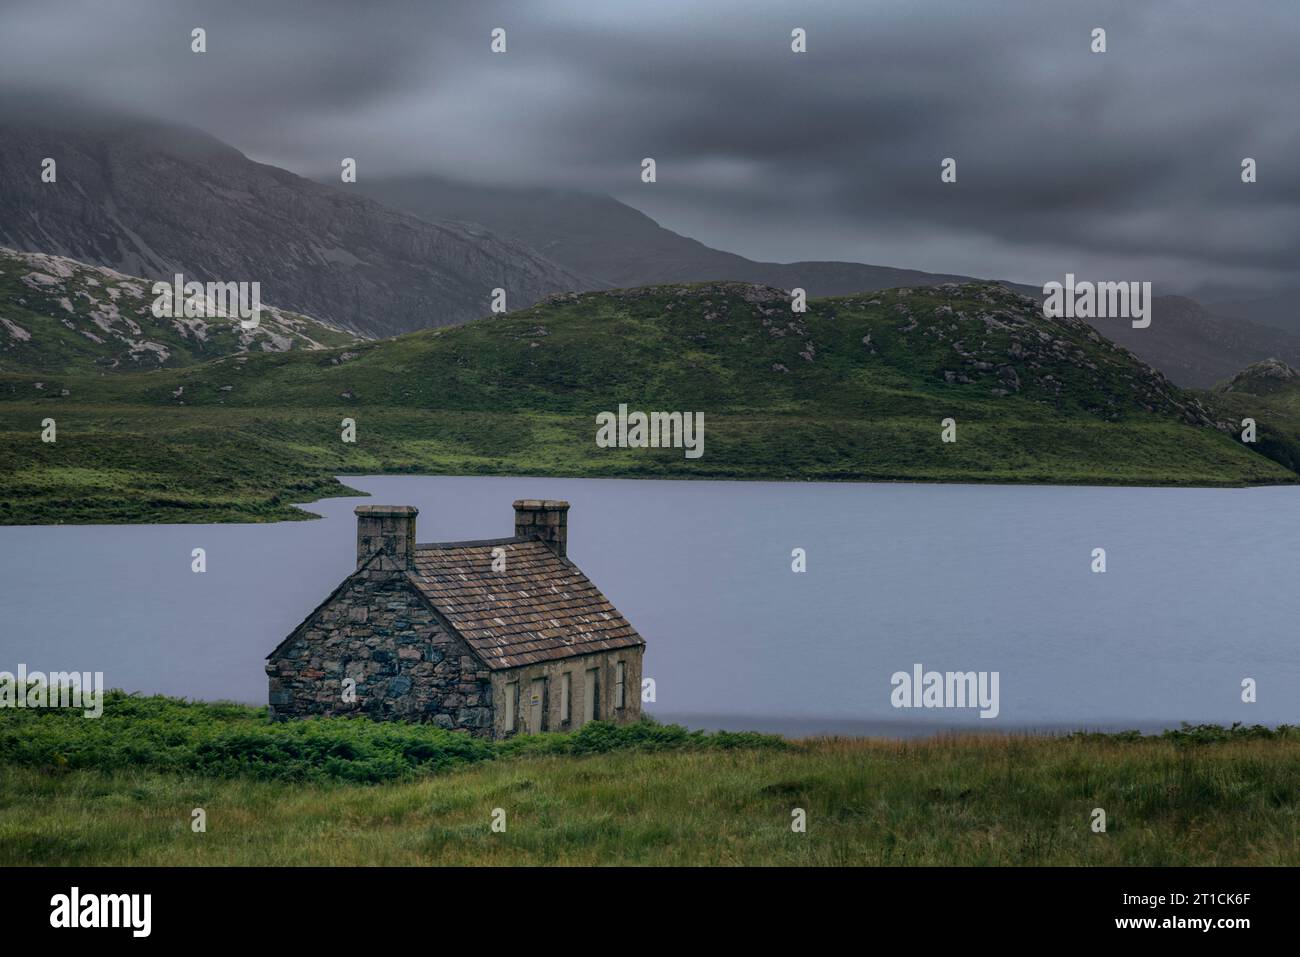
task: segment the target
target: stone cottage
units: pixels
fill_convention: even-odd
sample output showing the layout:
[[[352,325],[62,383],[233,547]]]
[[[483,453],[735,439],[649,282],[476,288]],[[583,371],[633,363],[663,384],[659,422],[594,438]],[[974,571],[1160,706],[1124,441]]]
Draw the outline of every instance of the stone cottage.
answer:
[[[514,501],[514,537],[434,544],[416,544],[416,507],[366,505],[357,507],[357,568],[267,658],[270,712],[276,720],[314,715],[366,715],[376,719],[422,721],[489,737],[574,729],[592,720],[631,721],[640,717],[643,638],[567,556],[568,502],[545,500]]]

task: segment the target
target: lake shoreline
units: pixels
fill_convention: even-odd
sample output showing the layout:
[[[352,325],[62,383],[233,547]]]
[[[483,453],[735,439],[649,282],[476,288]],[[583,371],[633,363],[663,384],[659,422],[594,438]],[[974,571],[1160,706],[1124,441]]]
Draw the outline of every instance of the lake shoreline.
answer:
[[[1113,481],[1091,482],[1037,480],[1009,481],[1004,478],[947,480],[912,477],[855,479],[742,476],[732,477],[671,475],[534,473],[530,474],[502,473],[377,471],[334,475],[333,480],[339,484],[315,498],[286,504],[267,516],[235,514],[214,517],[201,507],[193,511],[191,520],[147,521],[128,516],[97,521],[56,521],[33,523],[11,521],[0,513],[0,527],[207,525],[260,525],[321,519],[322,515],[311,510],[312,506],[331,499],[371,496],[346,484],[349,479],[374,477],[445,478],[475,479],[484,478],[675,483],[757,484],[762,483],[802,487],[821,484],[829,486],[899,486],[975,488],[1099,488],[1164,490],[1281,488],[1300,485],[1300,474],[1289,480],[1240,482],[1145,482]]]

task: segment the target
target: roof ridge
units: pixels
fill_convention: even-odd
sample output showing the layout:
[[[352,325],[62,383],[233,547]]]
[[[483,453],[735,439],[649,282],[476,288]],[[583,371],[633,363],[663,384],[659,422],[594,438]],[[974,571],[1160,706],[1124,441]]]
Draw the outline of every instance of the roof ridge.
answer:
[[[422,549],[437,549],[522,543],[530,541],[540,541],[539,537],[535,535],[528,536],[515,536],[493,539],[456,541],[452,542],[418,543],[414,546],[417,552]]]

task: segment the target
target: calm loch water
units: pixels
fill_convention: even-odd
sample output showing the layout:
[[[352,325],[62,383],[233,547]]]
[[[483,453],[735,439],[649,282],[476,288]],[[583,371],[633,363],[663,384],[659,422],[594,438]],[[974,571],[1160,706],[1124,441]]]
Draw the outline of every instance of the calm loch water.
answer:
[[[1158,728],[1188,722],[1300,723],[1300,489],[1189,490],[1043,487],[686,482],[406,476],[347,479],[372,497],[327,500],[310,506],[323,521],[261,525],[0,527],[0,669],[104,671],[108,686],[198,698],[265,703],[264,657],[354,566],[356,503],[417,505],[420,542],[509,536],[515,497],[560,497],[571,501],[569,553],[647,638],[646,675],[655,679],[654,715],[701,726],[768,729],[792,733],[924,733],[941,728]],[[999,672],[1000,714],[989,721],[970,710],[894,709],[890,676],[920,663],[926,670]],[[191,550],[207,550],[207,573],[191,573]],[[1257,681],[1258,702],[1241,702],[1242,679]],[[1092,572],[1092,550],[1106,548],[1107,572]],[[806,550],[807,572],[790,570],[795,547]]]

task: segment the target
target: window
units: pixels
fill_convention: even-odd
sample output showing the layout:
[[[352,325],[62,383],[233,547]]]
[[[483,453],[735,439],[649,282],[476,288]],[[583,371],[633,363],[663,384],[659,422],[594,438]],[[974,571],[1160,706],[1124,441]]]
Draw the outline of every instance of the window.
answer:
[[[510,732],[515,730],[518,701],[519,687],[517,681],[506,684],[505,697],[503,731]]]
[[[616,664],[615,693],[615,707],[618,709],[623,709],[626,703],[625,698],[625,663],[619,660]]]
[[[569,723],[571,719],[571,672],[566,672],[561,675],[560,686],[560,709],[559,720],[563,723]]]
[[[597,702],[598,688],[597,669],[590,669],[585,672],[584,693],[584,723],[599,719],[599,710]]]

